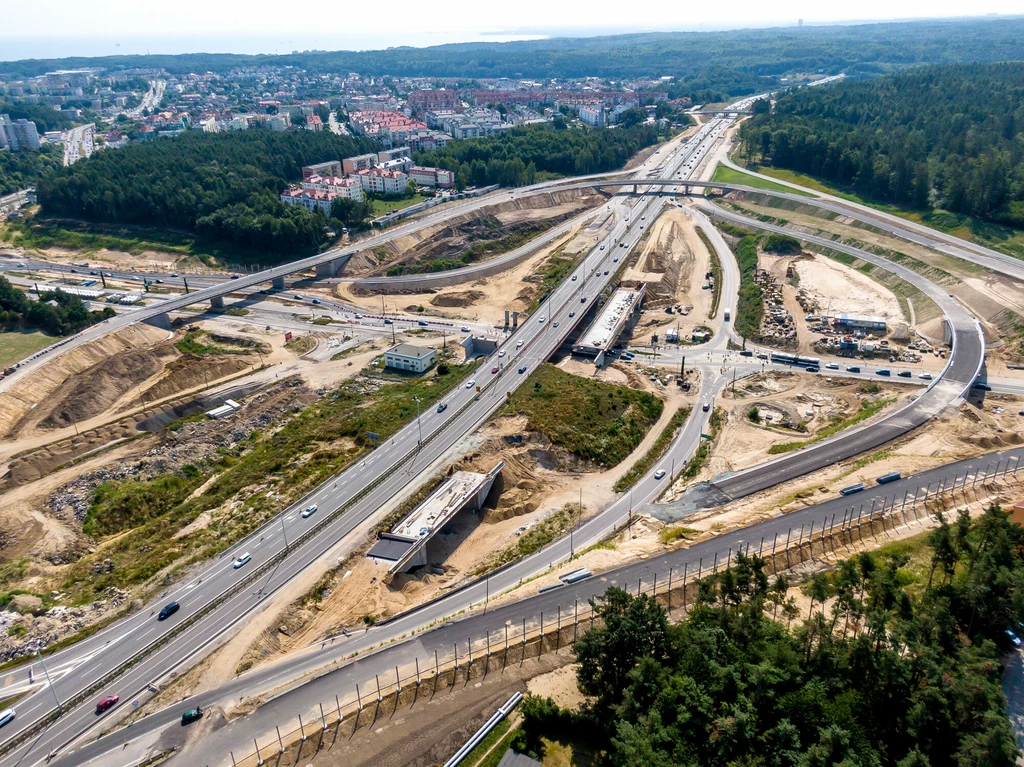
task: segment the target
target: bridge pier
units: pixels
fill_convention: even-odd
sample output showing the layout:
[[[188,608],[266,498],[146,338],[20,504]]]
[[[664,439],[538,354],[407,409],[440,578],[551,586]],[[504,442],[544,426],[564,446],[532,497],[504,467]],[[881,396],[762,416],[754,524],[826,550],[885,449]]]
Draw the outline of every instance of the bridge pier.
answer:
[[[171,330],[171,325],[170,318],[168,313],[162,313],[144,320],[145,323],[154,327],[165,330]]]
[[[338,272],[347,262],[350,256],[346,255],[316,265],[316,276],[330,278],[335,276]]]
[[[284,291],[286,288],[285,278],[282,276],[273,278],[272,283],[272,289],[276,291]]]
[[[223,296],[213,296],[210,300],[211,309],[216,310],[224,310],[224,300]]]

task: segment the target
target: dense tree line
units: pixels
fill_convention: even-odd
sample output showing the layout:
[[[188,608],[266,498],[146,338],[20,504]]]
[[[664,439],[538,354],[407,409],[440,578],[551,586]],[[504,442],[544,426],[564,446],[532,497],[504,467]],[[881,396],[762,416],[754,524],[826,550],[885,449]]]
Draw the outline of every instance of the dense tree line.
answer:
[[[771,114],[758,115],[742,128],[747,149],[773,165],[808,173],[878,200],[921,209],[936,207],[1024,227],[1024,63],[1003,63],[925,67],[864,82],[843,83],[828,87],[803,89],[780,98]]]
[[[803,590],[811,598],[808,612],[797,608],[784,577],[772,578],[763,559],[739,556],[729,569],[701,582],[697,601],[684,623],[670,626],[663,607],[648,596],[636,598],[613,586],[596,605],[601,619],[575,646],[580,691],[594,698],[592,709],[571,715],[548,700],[531,698],[520,709],[526,721],[514,745],[527,752],[543,752],[541,737],[575,736],[608,755],[601,763],[621,767],[671,767],[678,764],[723,767],[1011,767],[1017,754],[1000,685],[1000,654],[1011,645],[1003,631],[1020,619],[1024,605],[1024,532],[1000,509],[992,506],[973,524],[964,513],[928,534],[925,567],[906,568],[911,558],[905,553],[864,554],[840,563],[833,572],[815,574]]]
[[[281,203],[278,195],[288,184],[301,178],[301,166],[362,153],[374,148],[365,140],[326,133],[298,132],[281,133],[255,130],[217,134],[190,131],[175,137],[130,144],[121,150],[98,153],[40,181],[37,192],[45,213],[99,221],[177,228],[195,232],[213,241],[232,243],[236,246],[279,253],[314,250],[326,242],[328,220],[320,213]]]
[[[790,72],[881,72],[923,63],[1024,60],[1024,19],[1002,18],[998,19],[942,20],[836,26],[635,34],[582,38],[559,38],[532,41],[456,44],[421,48],[401,47],[374,51],[298,52],[280,55],[203,54],[85,57],[0,63],[0,72],[23,77],[58,69],[100,65],[111,70],[140,67],[163,68],[174,75],[206,70],[222,73],[236,67],[263,66],[293,66],[314,72],[332,73],[352,71],[380,75],[456,77],[463,78],[521,77],[535,78],[684,76],[704,71],[711,75],[707,87],[721,90],[740,73],[778,75]]]
[[[452,142],[440,149],[416,153],[416,163],[455,171],[457,186],[500,184],[504,186],[519,186],[549,177],[577,175],[607,171],[619,168],[637,151],[656,142],[658,138],[657,129],[652,126],[636,126],[625,130],[578,127],[559,130],[543,124],[510,129],[490,137]]]
[[[7,330],[20,326],[39,329],[51,335],[61,336],[70,334],[115,315],[113,309],[105,308],[101,311],[91,311],[81,299],[59,290],[42,293],[37,301],[32,300],[22,291],[16,288],[4,277],[0,277],[0,329]]]
[[[0,151],[0,196],[9,194],[35,184],[40,178],[61,168],[63,164],[63,148],[57,145],[44,144],[39,150],[31,149],[24,149],[16,152]]]
[[[84,124],[93,121],[75,116],[74,112],[56,110],[49,105],[17,103],[0,98],[0,114],[7,114],[12,120],[27,119],[34,122],[40,135],[50,130],[64,130],[80,124]]]

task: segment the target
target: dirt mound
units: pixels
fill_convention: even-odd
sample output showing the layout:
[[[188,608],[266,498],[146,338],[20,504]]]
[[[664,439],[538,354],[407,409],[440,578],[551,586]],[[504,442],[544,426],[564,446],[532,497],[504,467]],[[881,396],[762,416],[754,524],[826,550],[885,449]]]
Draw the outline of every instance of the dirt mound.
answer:
[[[430,303],[435,306],[440,307],[465,307],[473,305],[484,298],[485,294],[477,290],[469,290],[455,293],[440,294],[431,299]]]
[[[117,354],[66,380],[62,386],[26,420],[36,421],[38,428],[48,430],[61,428],[90,419],[102,413],[133,388],[159,373],[168,359],[177,353],[170,345],[162,345],[152,349],[136,349]]]
[[[146,401],[158,401],[181,391],[204,385],[204,383],[233,375],[251,366],[253,362],[251,357],[239,355],[223,355],[199,357],[192,355],[185,355],[167,365],[165,374],[160,380],[144,391]]]

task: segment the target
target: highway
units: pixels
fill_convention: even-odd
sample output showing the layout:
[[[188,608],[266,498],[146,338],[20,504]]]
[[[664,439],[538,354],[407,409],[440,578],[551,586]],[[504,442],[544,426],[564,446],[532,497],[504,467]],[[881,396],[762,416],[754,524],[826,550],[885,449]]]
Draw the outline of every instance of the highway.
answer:
[[[639,583],[647,590],[656,578],[662,589],[666,586],[670,570],[675,574],[677,588],[685,570],[691,579],[699,570],[707,574],[716,560],[724,564],[738,550],[769,551],[776,539],[780,550],[791,530],[794,541],[799,533],[820,532],[827,525],[841,526],[843,522],[906,501],[909,519],[912,500],[938,488],[981,474],[1014,469],[1024,457],[1024,446],[949,464],[888,484],[871,486],[855,496],[835,498],[683,548],[625,566],[581,582],[530,596],[517,602],[481,610],[455,621],[441,622],[436,627],[323,674],[263,705],[258,711],[213,731],[168,762],[169,767],[186,767],[197,764],[228,765],[229,750],[238,757],[252,752],[253,737],[265,745],[273,736],[274,724],[291,730],[299,714],[308,722],[319,722],[319,704],[332,711],[336,694],[344,700],[352,697],[356,683],[365,689],[376,673],[385,681],[393,679],[397,665],[407,674],[417,660],[428,677],[436,650],[442,658],[451,658],[454,646],[465,659],[470,642],[475,642],[474,657],[481,658],[481,645],[489,637],[499,646],[509,624],[516,636],[525,616],[527,628],[537,628],[542,613],[550,626],[560,612],[563,624],[571,622],[574,607],[600,595],[612,585],[636,592]],[[400,635],[394,622],[347,639],[339,636],[326,650],[317,645],[305,653],[312,662],[336,655],[339,643],[349,654],[374,647],[384,635]],[[154,733],[177,722],[183,709],[207,702],[200,694],[134,725]],[[85,762],[115,746],[116,740],[108,737],[54,763],[62,766]],[[447,615],[434,603],[409,614],[407,622],[427,626]],[[223,691],[223,699],[257,692],[259,685],[245,685],[250,675],[243,675]],[[263,673],[288,678],[284,664],[270,665]],[[142,732],[134,732],[132,738],[146,737]]]
[[[33,694],[18,704],[18,717],[2,731],[6,742],[54,710],[54,693],[62,702],[87,689],[94,688],[84,703],[66,712],[38,738],[6,755],[0,764],[33,764],[74,738],[97,720],[91,707],[96,699],[115,692],[125,699],[196,656],[242,618],[262,605],[264,598],[320,557],[404,490],[421,471],[444,455],[462,436],[474,430],[560,344],[573,326],[569,311],[583,315],[612,277],[614,249],[593,250],[576,270],[574,280],[565,280],[503,346],[506,356],[495,355],[481,363],[471,380],[444,397],[448,407],[443,414],[430,409],[366,458],[323,485],[211,563],[195,569],[184,583],[177,584],[136,614],[46,659],[53,690],[38,680],[39,667],[34,669]],[[619,220],[611,234],[633,246],[644,233],[639,227],[630,227],[626,219],[663,203],[662,198],[620,199],[614,203]],[[162,645],[109,685],[100,682],[127,660],[163,641]],[[8,693],[25,689],[29,667],[21,667],[0,680]],[[718,122],[713,120],[681,148],[679,163],[692,155]],[[271,279],[277,269],[234,280],[226,289],[245,288]],[[175,302],[195,303],[203,290],[126,316],[167,311]],[[173,600],[181,602],[180,612],[159,623],[152,613]],[[233,569],[231,558],[243,551],[251,552],[253,560],[240,570]],[[298,512],[315,502],[319,510],[307,519]],[[248,574],[261,570],[261,578],[240,588]],[[648,162],[663,162],[659,151]],[[424,445],[417,445],[418,430],[422,430]],[[209,291],[226,291],[218,285]],[[295,271],[295,264],[281,269]]]
[[[415,445],[415,423],[405,428],[394,443],[378,448],[366,462],[343,473],[334,486],[326,485],[281,516],[280,526],[295,536],[346,503],[351,506],[307,540],[296,545],[255,594],[248,588],[229,598],[212,616],[186,631],[119,680],[120,690],[139,689],[202,648],[202,637],[214,638],[259,604],[261,596],[278,587],[370,515],[432,461],[440,457],[457,438],[475,428],[532,369],[546,359],[572,326],[567,314],[577,306],[594,302],[597,288],[607,282],[601,268],[614,271],[608,262],[615,249],[592,252],[571,279],[562,284],[531,318],[503,347],[510,352],[506,358],[493,357],[480,367],[474,381],[448,395],[449,409],[443,414],[427,412],[421,420],[427,444],[418,450]],[[603,538],[611,528],[627,520],[635,498],[637,505],[660,494],[668,480],[654,480],[652,472],[640,481],[631,495],[624,495],[579,527],[571,539],[561,539],[542,552],[432,606],[441,616],[452,615],[467,606],[482,603],[488,594],[500,591],[545,568],[547,564],[568,558],[573,551]],[[150,643],[168,627],[154,627],[142,614],[119,624],[117,634],[109,630],[50,660],[57,689],[69,678],[67,686],[82,685],[89,669],[101,670],[103,663],[92,658],[109,655],[109,645],[124,644],[119,653]],[[960,344],[961,336],[978,332],[973,320],[956,304],[962,316],[949,316],[954,332],[954,350],[944,379],[935,383],[914,404],[916,413],[925,413],[954,391],[962,395],[959,378],[973,357],[981,358],[982,347],[972,351],[969,341]],[[750,478],[733,484],[744,494],[743,488],[771,476],[774,482],[804,473],[808,454],[819,460],[833,449],[843,452],[844,446],[827,442],[751,471]],[[191,601],[198,598],[206,604],[245,574],[231,570],[228,554],[180,589]],[[683,461],[697,446],[708,416],[697,413],[690,419],[666,455],[654,468],[670,472],[675,460]],[[83,729],[90,716],[83,705],[51,727],[32,751],[34,756],[65,742]],[[260,531],[265,540],[258,544],[255,536],[232,550],[253,552],[250,570],[275,559],[283,541],[270,545],[278,519]],[[418,610],[387,625],[391,639],[424,626],[424,617]],[[612,243],[622,239],[630,249],[643,236],[641,226],[629,226],[624,216],[612,231]],[[299,673],[304,662],[315,669],[330,659],[322,653],[314,657],[300,656],[287,659],[289,675]],[[701,401],[712,399],[729,379],[706,374],[702,380]],[[656,211],[662,204],[662,198],[639,197],[630,215]],[[378,475],[394,470],[364,498],[357,498],[356,488],[368,487]],[[309,501],[319,502],[320,510],[307,521],[296,513]],[[679,167],[707,148],[694,144],[679,160]],[[340,656],[359,648],[347,641],[335,645]],[[40,712],[51,704],[40,701],[42,689],[25,702],[34,702]],[[172,626],[190,617],[183,600],[183,610],[167,623]],[[256,685],[264,669],[244,676],[246,686]],[[477,398],[473,387],[489,381],[495,382]],[[866,449],[847,442],[844,457]],[[629,198],[617,198],[614,206],[620,212]],[[737,279],[722,296],[734,294]],[[150,716],[145,727],[153,727],[158,720]],[[781,467],[777,465],[797,456],[799,460]],[[524,363],[527,369],[522,376],[515,371]],[[370,631],[374,642],[381,641],[380,634]],[[274,665],[274,674],[281,675],[281,667]],[[80,749],[75,759],[84,758],[85,752]],[[112,690],[96,691],[95,698]],[[32,756],[21,763],[34,764]],[[725,332],[716,336],[724,342]],[[714,122],[704,127],[713,131]],[[895,266],[882,261],[892,271]],[[931,400],[928,393],[938,390]],[[19,724],[23,707],[19,706]]]

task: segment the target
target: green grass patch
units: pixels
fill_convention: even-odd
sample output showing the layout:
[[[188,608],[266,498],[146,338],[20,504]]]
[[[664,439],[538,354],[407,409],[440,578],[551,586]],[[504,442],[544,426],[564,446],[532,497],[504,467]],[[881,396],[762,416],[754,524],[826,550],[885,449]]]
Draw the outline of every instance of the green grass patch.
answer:
[[[637,461],[615,484],[613,488],[614,492],[622,492],[629,489],[638,482],[662,456],[670,445],[675,436],[686,421],[691,411],[690,406],[682,406],[675,413],[646,454]]]
[[[568,255],[564,253],[564,244],[553,252],[540,271],[541,283],[540,289],[528,308],[527,313],[532,316],[536,310],[553,289],[563,282],[572,272],[576,267],[580,259],[579,255]]]
[[[769,447],[769,455],[778,455],[810,445],[825,439],[845,429],[855,425],[875,415],[890,403],[894,402],[895,398],[880,398],[878,399],[862,401],[860,410],[853,415],[835,422],[817,433],[809,440],[794,442],[778,443]]]
[[[235,306],[229,306],[224,310],[224,314],[230,316],[245,316],[249,314],[249,310],[241,307]]]
[[[185,500],[192,491],[202,483],[203,475],[194,467],[188,467],[184,475],[166,474],[144,481],[107,481],[97,487],[83,523],[83,533],[93,536],[101,536],[116,533],[139,526],[156,517],[164,514]]]
[[[587,460],[604,467],[614,466],[626,458],[643,439],[646,433],[661,415],[664,403],[652,394],[569,374],[550,364],[543,364],[513,395],[501,412],[505,414],[522,414],[527,416],[527,430],[545,433],[554,445],[562,447]]]
[[[693,528],[683,527],[666,527],[660,531],[659,536],[660,541],[664,544],[669,544],[682,538],[696,537],[702,532]]]
[[[851,470],[856,471],[878,461],[886,459],[892,455],[892,451],[889,449],[885,449],[861,458],[854,462]]]
[[[727,166],[718,164],[712,180],[728,184],[742,185],[775,191],[789,193],[809,197],[814,196],[807,192],[793,189],[782,184],[775,183]]]
[[[567,532],[572,525],[577,524],[581,515],[579,505],[567,502],[563,507],[546,517],[528,530],[522,533],[515,544],[493,554],[481,565],[477,568],[476,573],[481,575],[507,563],[521,559],[541,549]]]
[[[99,544],[96,550],[69,566],[55,585],[65,592],[71,605],[94,601],[108,586],[123,588],[143,583],[165,568],[178,568],[219,553],[272,517],[278,509],[290,504],[370,450],[367,432],[379,434],[381,444],[416,416],[416,396],[424,410],[457,385],[472,367],[449,365],[447,373],[392,381],[356,376],[308,407],[290,412],[278,428],[255,432],[240,443],[222,449],[196,469],[203,477],[190,480],[203,491],[194,493],[174,480],[164,479],[175,497],[161,500],[155,480],[142,486],[130,480],[110,482],[94,501],[97,532],[137,524]],[[175,535],[204,512],[212,513],[210,524],[180,536]],[[92,566],[108,558],[114,569],[92,572]],[[144,501],[144,509],[135,508]]]
[[[5,369],[21,361],[58,340],[39,331],[15,331],[0,332],[0,370]]]
[[[303,354],[307,353],[316,347],[316,340],[311,334],[294,337],[285,343],[285,348],[297,354]]]
[[[184,337],[175,343],[175,347],[183,354],[190,354],[198,356],[214,355],[243,354],[248,353],[252,350],[234,348],[220,344],[212,343],[204,340],[208,335],[203,331],[197,330],[188,332]]]
[[[754,236],[746,236],[741,239],[735,249],[735,254],[740,270],[741,276],[734,326],[741,337],[755,341],[760,338],[763,312],[763,297],[761,287],[754,282],[758,261],[757,246],[758,238]]]
[[[692,479],[701,471],[708,459],[715,441],[725,423],[725,415],[719,408],[715,408],[709,420],[708,433],[709,439],[701,439],[697,449],[685,469],[680,475],[680,479]]]
[[[407,198],[396,200],[369,199],[373,217],[379,217],[421,203],[430,197],[421,193],[417,193]]]
[[[496,767],[507,750],[514,734],[511,730],[511,724],[507,717],[500,722],[493,729],[464,759],[463,764],[467,767]]]

